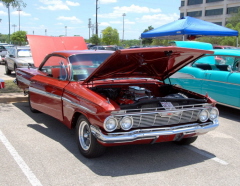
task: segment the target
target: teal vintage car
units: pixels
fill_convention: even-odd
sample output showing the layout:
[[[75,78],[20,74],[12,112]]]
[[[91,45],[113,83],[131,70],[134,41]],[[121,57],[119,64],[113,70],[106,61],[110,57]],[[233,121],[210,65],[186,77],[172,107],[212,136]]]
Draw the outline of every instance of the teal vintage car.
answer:
[[[220,104],[240,109],[240,50],[228,49],[220,50],[216,49],[211,51],[214,51],[214,55],[207,55],[186,66],[170,77],[169,81],[177,86],[202,94],[206,95],[206,94],[216,100]],[[176,46],[183,47],[203,49],[211,49],[211,44],[188,41],[179,41],[174,43]]]

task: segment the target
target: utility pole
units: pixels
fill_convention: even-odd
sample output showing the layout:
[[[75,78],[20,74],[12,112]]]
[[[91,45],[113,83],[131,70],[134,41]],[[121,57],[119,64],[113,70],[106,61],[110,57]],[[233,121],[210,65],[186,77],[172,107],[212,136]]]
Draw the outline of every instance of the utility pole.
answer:
[[[89,40],[90,38],[90,30],[92,25],[91,24],[91,18],[89,18],[88,29],[89,27]]]
[[[65,36],[67,36],[67,26],[65,26]]]
[[[96,34],[98,37],[98,19],[97,21],[98,15],[98,0],[96,0]]]
[[[22,11],[20,7],[20,5],[17,9],[17,10],[19,13],[19,32],[20,30],[20,12]]]
[[[94,33],[95,25],[94,24],[91,25],[92,31],[92,37]]]
[[[122,16],[123,16],[123,30],[122,43],[124,40],[124,16],[126,16],[126,14],[124,12]]]
[[[10,3],[6,3],[8,4],[6,5],[8,9],[8,13],[9,27],[9,35],[8,33],[9,45],[10,43],[10,10],[9,9]]]
[[[14,31],[15,33],[15,28],[18,26],[15,24],[13,24],[12,27],[14,27]]]

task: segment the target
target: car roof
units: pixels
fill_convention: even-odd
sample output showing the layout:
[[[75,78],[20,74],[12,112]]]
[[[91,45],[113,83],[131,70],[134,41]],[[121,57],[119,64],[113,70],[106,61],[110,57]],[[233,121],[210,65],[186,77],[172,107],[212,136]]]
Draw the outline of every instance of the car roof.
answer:
[[[30,47],[28,46],[16,46],[16,49],[30,49]]]
[[[240,56],[240,50],[238,49],[227,49],[221,50],[217,49],[214,49],[210,51],[214,51],[214,55],[223,55],[236,56]]]

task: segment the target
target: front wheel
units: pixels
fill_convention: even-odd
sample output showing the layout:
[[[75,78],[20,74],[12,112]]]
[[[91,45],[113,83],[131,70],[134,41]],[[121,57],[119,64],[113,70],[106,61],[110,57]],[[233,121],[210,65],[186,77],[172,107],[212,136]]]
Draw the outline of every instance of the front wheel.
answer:
[[[198,136],[194,136],[196,137],[184,138],[179,141],[174,141],[175,144],[182,145],[189,145],[195,141],[196,141],[196,140]]]
[[[98,142],[91,132],[90,125],[89,121],[83,116],[80,116],[77,121],[76,129],[76,133],[77,143],[80,151],[82,155],[88,158],[93,158],[101,156],[105,151],[106,147],[105,147],[98,143]]]

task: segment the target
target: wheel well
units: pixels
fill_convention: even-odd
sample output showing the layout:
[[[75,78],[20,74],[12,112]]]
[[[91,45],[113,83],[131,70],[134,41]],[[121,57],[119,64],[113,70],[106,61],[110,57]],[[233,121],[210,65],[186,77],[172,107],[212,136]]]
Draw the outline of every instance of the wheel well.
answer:
[[[72,119],[71,126],[72,129],[75,128],[78,118],[82,115],[84,114],[77,112],[75,112]]]

